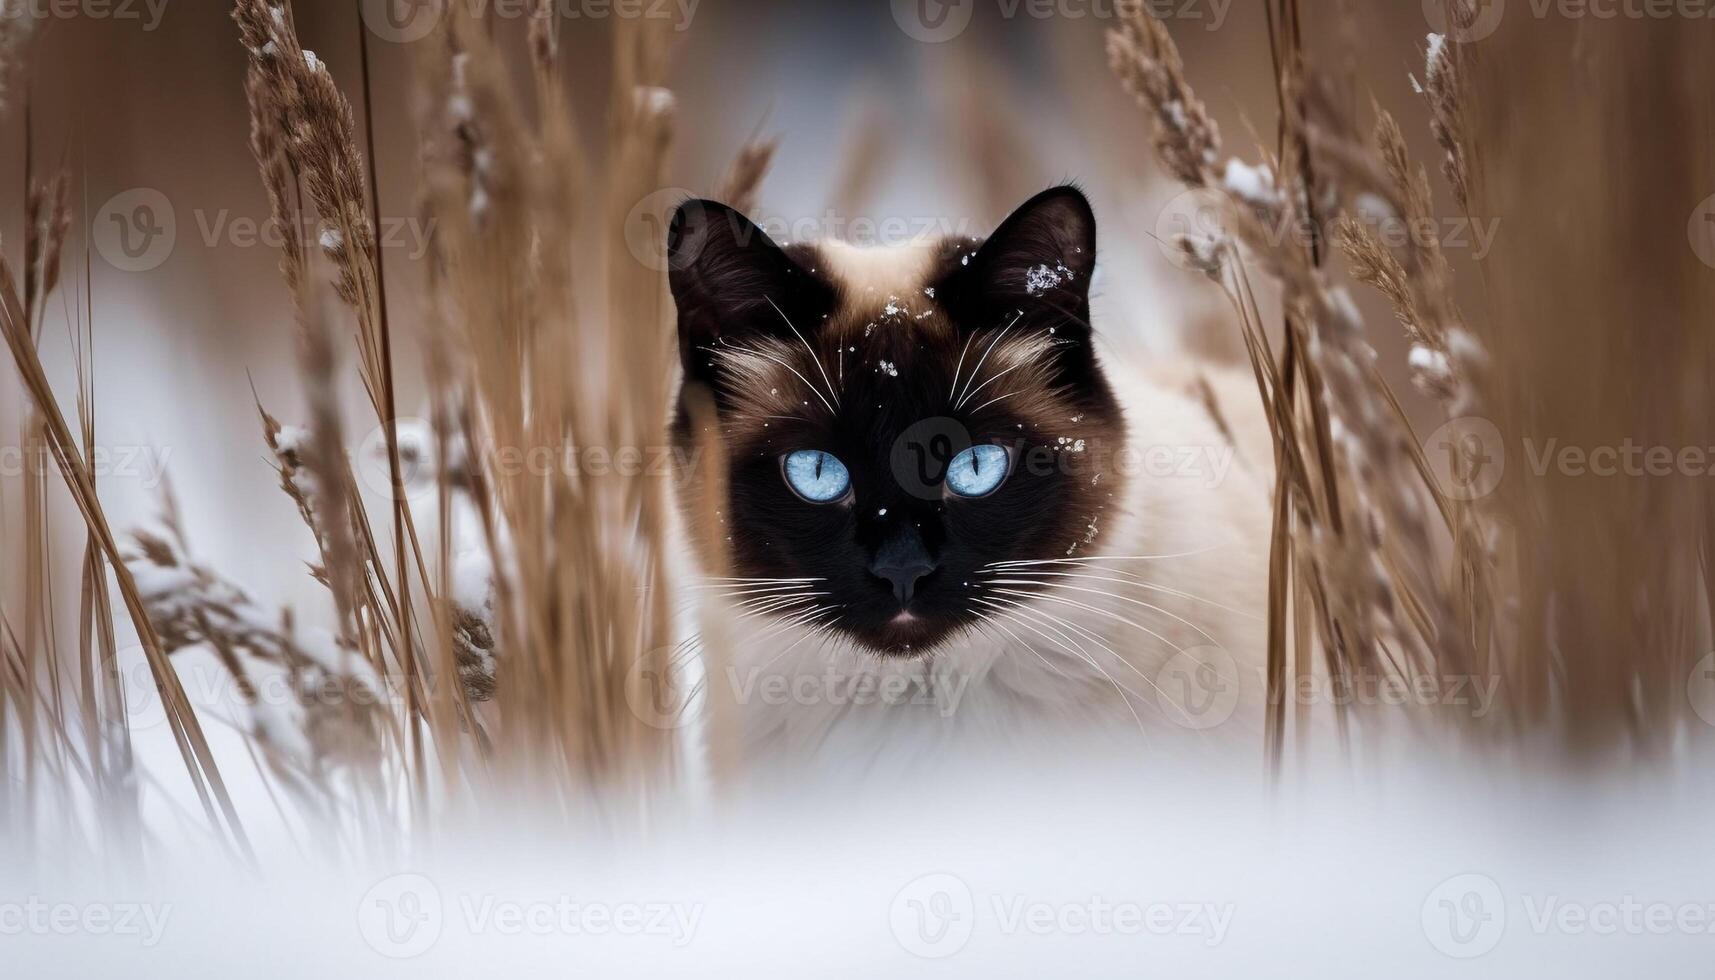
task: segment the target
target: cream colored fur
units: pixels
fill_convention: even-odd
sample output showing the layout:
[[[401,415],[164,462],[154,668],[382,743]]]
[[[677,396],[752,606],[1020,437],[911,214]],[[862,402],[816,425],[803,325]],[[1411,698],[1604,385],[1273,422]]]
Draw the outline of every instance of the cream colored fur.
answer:
[[[735,740],[753,775],[840,780],[863,774],[884,776],[939,766],[972,754],[1001,757],[1071,752],[1132,753],[1143,762],[1151,751],[1211,749],[1260,763],[1264,709],[1266,562],[1269,537],[1269,449],[1253,382],[1244,374],[1193,367],[1141,369],[1109,356],[1103,362],[1128,419],[1129,473],[1122,500],[1113,501],[1095,544],[1066,542],[1078,564],[1023,566],[998,578],[1055,582],[1054,597],[1029,600],[1022,611],[977,607],[996,616],[978,632],[954,639],[923,659],[883,660],[832,634],[814,634],[762,617],[732,617],[732,663],[706,663],[710,717],[730,719],[708,735]],[[829,251],[845,281],[876,292],[917,295],[922,253],[909,249]],[[996,592],[990,601],[1004,605],[1016,598]]]

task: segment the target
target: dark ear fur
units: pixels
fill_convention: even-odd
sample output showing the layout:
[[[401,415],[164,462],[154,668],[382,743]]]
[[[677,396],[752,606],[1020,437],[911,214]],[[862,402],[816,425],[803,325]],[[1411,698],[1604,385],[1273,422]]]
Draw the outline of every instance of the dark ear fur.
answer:
[[[692,199],[678,208],[668,229],[669,280],[677,309],[681,359],[687,378],[712,381],[708,347],[722,339],[739,342],[749,333],[790,339],[793,334],[782,313],[807,335],[833,306],[833,289],[771,240],[764,231],[739,212],[721,203]]]
[[[1089,287],[1096,260],[1095,216],[1085,196],[1073,186],[1061,186],[1042,192],[1019,207],[988,237],[968,264],[957,267],[944,288],[980,325],[989,326],[1000,317],[1010,318],[1022,310],[1030,321],[1046,326],[1066,327],[1069,338],[1087,335],[1089,314]]]

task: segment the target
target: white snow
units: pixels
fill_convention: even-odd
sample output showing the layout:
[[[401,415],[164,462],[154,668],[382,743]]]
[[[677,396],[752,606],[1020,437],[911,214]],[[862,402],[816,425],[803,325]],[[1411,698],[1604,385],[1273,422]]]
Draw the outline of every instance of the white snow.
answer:
[[[1444,35],[1432,32],[1427,35],[1427,51],[1426,62],[1428,75],[1432,78],[1437,72],[1439,62],[1446,53],[1445,44],[1446,40]]]
[[[1421,344],[1415,344],[1409,354],[1408,362],[1412,369],[1436,375],[1445,375],[1448,370],[1448,361],[1445,354]]]
[[[1027,269],[1025,277],[1025,287],[1028,295],[1038,296],[1072,278],[1072,274],[1063,263],[1057,263],[1053,269],[1044,264]]]
[[[1372,192],[1365,192],[1358,195],[1354,203],[1354,209],[1363,220],[1372,224],[1378,224],[1398,219],[1394,209],[1386,199]]]
[[[1230,158],[1226,166],[1222,182],[1228,191],[1254,205],[1269,206],[1278,204],[1274,175],[1267,165],[1251,166],[1236,158]]]
[[[310,440],[310,432],[304,427],[293,425],[282,425],[275,437],[275,443],[279,453],[301,453],[304,447]]]
[[[654,86],[639,86],[635,92],[639,109],[654,115],[663,115],[671,112],[677,106],[674,94],[666,88]]]

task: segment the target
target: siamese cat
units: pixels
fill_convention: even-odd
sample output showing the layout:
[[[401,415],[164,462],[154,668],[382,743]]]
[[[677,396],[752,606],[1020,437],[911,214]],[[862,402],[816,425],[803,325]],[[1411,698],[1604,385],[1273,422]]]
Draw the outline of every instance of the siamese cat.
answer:
[[[673,216],[668,242],[683,378],[673,435],[685,454],[717,425],[726,478],[717,486],[701,471],[682,474],[682,509],[703,575],[731,612],[730,662],[706,665],[705,690],[730,701],[749,754],[824,770],[937,763],[953,751],[1062,751],[1089,738],[1259,746],[1263,715],[1269,459],[1239,459],[1225,419],[1186,387],[1099,353],[1089,311],[1097,258],[1096,217],[1081,191],[1059,186],[1028,200],[985,239],[957,237],[866,249],[835,242],[776,244],[744,215],[713,201],[688,201]]]

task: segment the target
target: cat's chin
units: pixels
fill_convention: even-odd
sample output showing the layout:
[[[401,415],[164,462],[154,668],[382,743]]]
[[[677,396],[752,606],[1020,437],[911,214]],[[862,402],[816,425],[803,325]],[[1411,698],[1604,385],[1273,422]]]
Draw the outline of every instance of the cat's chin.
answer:
[[[923,657],[932,653],[957,633],[957,626],[938,617],[932,618],[909,612],[900,612],[888,619],[865,628],[846,625],[841,630],[861,647],[874,655],[891,658],[910,659]]]

